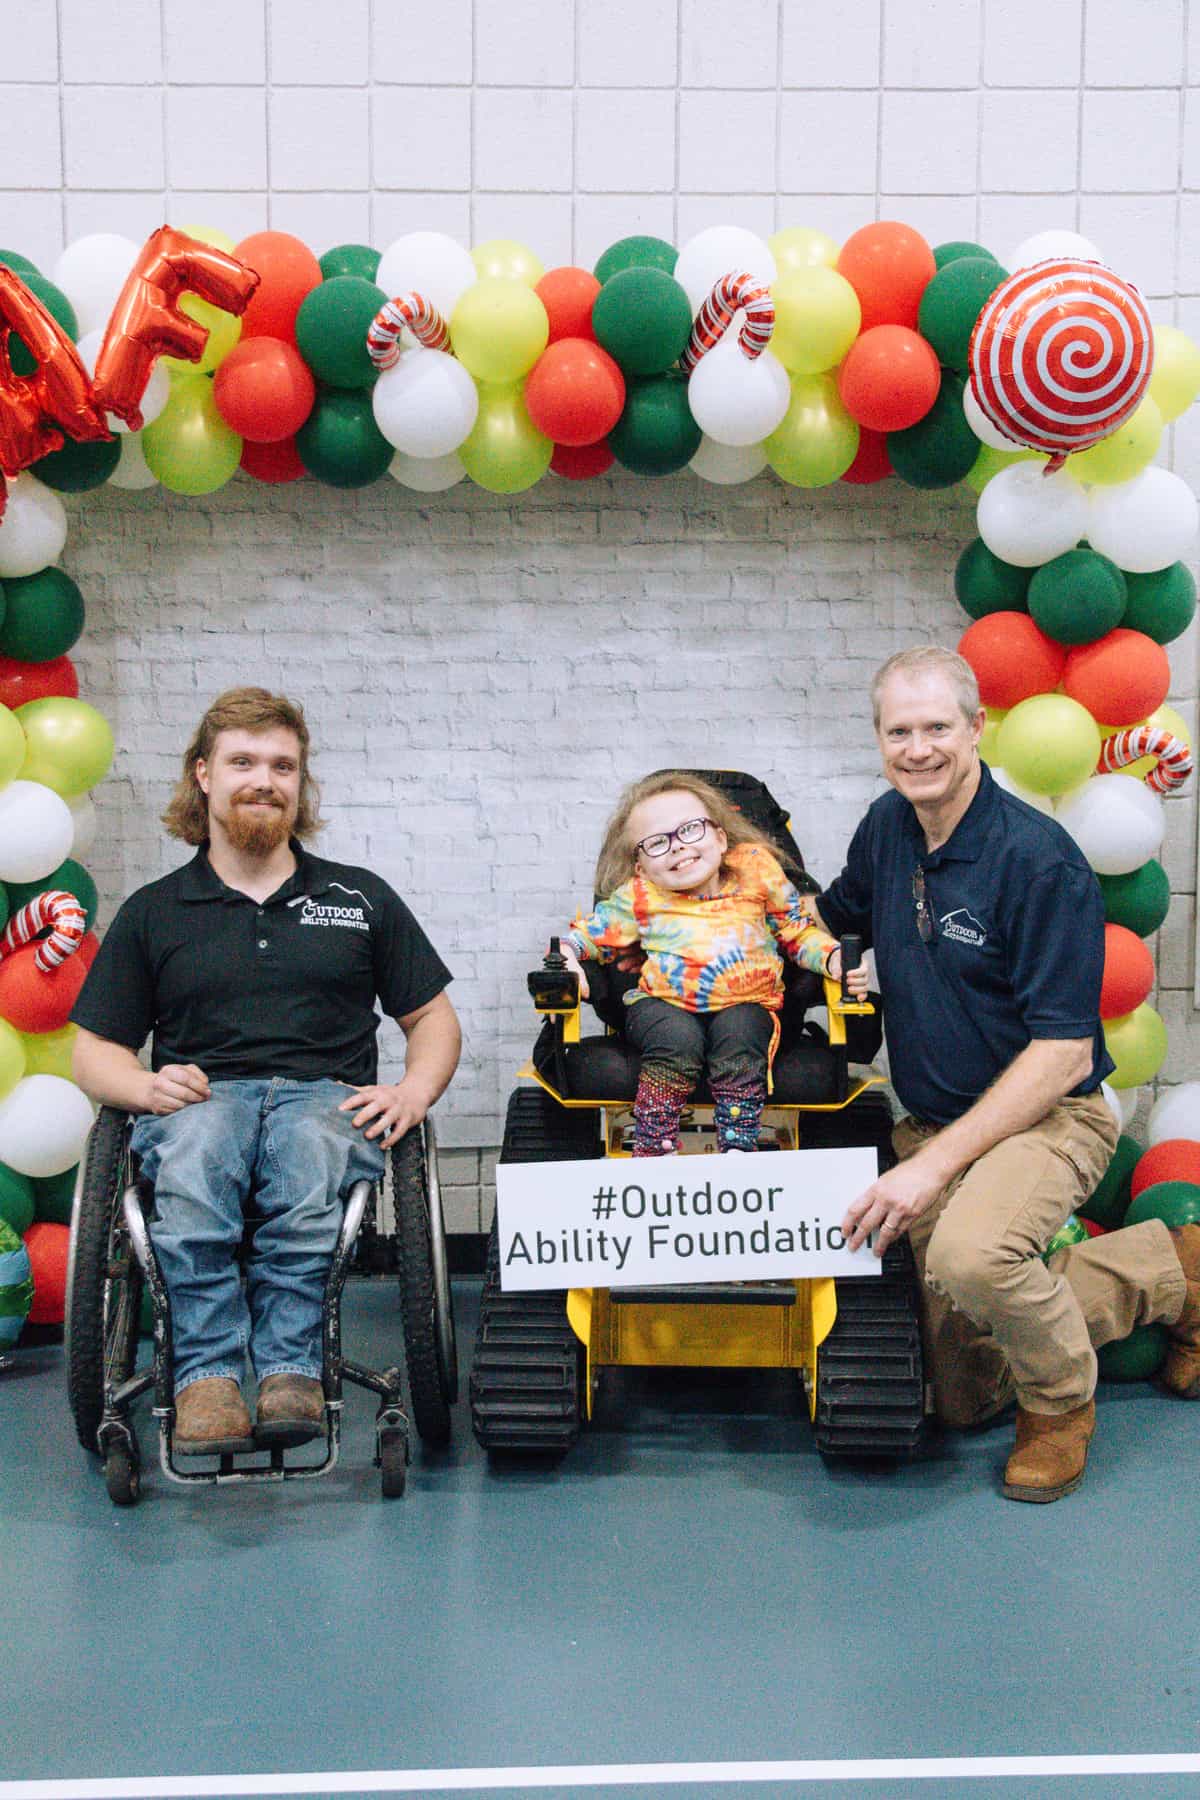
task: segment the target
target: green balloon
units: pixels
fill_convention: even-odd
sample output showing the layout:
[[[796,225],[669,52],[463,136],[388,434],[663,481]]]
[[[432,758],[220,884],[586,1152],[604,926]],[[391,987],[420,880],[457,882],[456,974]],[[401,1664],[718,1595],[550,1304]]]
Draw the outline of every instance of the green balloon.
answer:
[[[677,361],[688,342],[692,327],[692,308],[684,288],[661,268],[631,267],[612,276],[603,286],[593,305],[592,326],[597,340],[627,375],[652,376],[665,372]]]
[[[47,876],[41,880],[22,883],[10,882],[3,885],[9,911],[13,914],[42,892],[53,889],[70,892],[79,902],[86,914],[86,928],[90,930],[95,920],[98,906],[98,894],[95,882],[84,866],[69,857]]]
[[[84,604],[81,592],[75,582],[58,567],[49,566],[36,574],[8,579],[3,586],[3,603],[0,607],[0,654],[31,662],[48,661],[66,653],[80,637],[84,622]]]
[[[35,1217],[35,1188],[30,1178],[0,1163],[0,1219],[5,1220],[19,1236],[23,1236]]]
[[[1107,1171],[1090,1197],[1076,1208],[1078,1215],[1108,1229],[1114,1229],[1121,1224],[1130,1203],[1130,1184],[1133,1171],[1144,1152],[1143,1147],[1124,1132],[1119,1138]]]
[[[618,462],[635,473],[651,476],[676,472],[688,464],[698,448],[703,435],[688,406],[686,379],[676,374],[664,374],[630,383],[623,413],[607,439]]]
[[[1167,1356],[1170,1340],[1168,1328],[1158,1322],[1136,1327],[1126,1338],[1108,1343],[1097,1350],[1100,1379],[1117,1382],[1151,1379],[1157,1372]]]
[[[633,235],[617,241],[603,252],[594,267],[595,278],[603,285],[613,276],[629,268],[640,267],[655,268],[673,276],[678,256],[677,250],[669,243],[657,237],[644,235]]]
[[[67,296],[43,275],[32,269],[17,271],[23,284],[35,295],[72,340],[77,341],[79,334],[77,318],[73,307]],[[38,366],[35,358],[17,333],[13,331],[9,340],[10,355],[13,374],[24,377],[33,374]]]
[[[1177,562],[1166,568],[1148,573],[1125,573],[1128,601],[1122,624],[1128,628],[1142,632],[1162,646],[1181,635],[1191,621],[1196,609],[1197,591],[1195,580],[1185,563]]]
[[[1088,1241],[1089,1233],[1076,1215],[1072,1212],[1051,1238],[1043,1254],[1043,1260],[1048,1263],[1051,1258],[1060,1251],[1073,1245]]]
[[[962,408],[963,378],[949,369],[943,371],[939,392],[929,412],[912,427],[886,434],[887,451],[894,473],[910,485],[929,490],[948,487],[961,481],[974,465],[979,449],[979,441],[969,426]]]
[[[0,265],[9,267],[23,277],[25,272],[39,273],[37,265],[21,253],[4,248],[0,248]]]
[[[954,579],[956,597],[967,613],[975,620],[995,611],[1028,611],[1026,598],[1032,570],[1007,563],[995,556],[981,538],[976,538],[961,552],[956,565]]]
[[[971,334],[986,301],[1007,276],[1007,272],[988,256],[964,256],[950,261],[934,275],[923,290],[918,313],[918,330],[934,348],[942,364],[961,372],[968,369]]]
[[[1074,548],[1035,569],[1028,590],[1028,610],[1040,629],[1059,643],[1075,646],[1094,642],[1123,621],[1127,602],[1126,578],[1116,564],[1089,548]]]
[[[32,466],[32,472],[48,486],[63,492],[85,492],[102,486],[109,478],[120,460],[121,446],[119,438],[78,442],[67,437],[61,449],[44,456]]]
[[[360,389],[372,386],[380,373],[367,352],[366,339],[369,326],[388,299],[383,290],[358,275],[339,275],[325,281],[306,294],[296,318],[296,342],[301,354],[318,380],[338,389]]]
[[[385,439],[375,423],[370,395],[361,389],[319,389],[313,410],[294,438],[301,461],[309,472],[334,487],[353,488],[369,485],[385,473],[395,453],[393,446]]]
[[[33,1183],[35,1216],[39,1220],[70,1225],[75,1187],[78,1171],[77,1163],[64,1173],[48,1177],[34,1178]]]
[[[329,249],[319,259],[323,280],[329,280],[344,276],[358,277],[374,283],[381,259],[381,253],[368,246],[357,244],[342,244]]]
[[[1200,1223],[1200,1185],[1180,1180],[1164,1180],[1147,1187],[1134,1198],[1125,1215],[1124,1222],[1126,1226],[1157,1219],[1173,1228]]]
[[[936,269],[939,270],[956,261],[964,258],[975,259],[998,260],[986,248],[974,242],[962,240],[953,240],[934,247],[933,252]]]
[[[1150,859],[1139,868],[1121,875],[1097,877],[1102,892],[1106,922],[1124,926],[1144,939],[1154,934],[1166,919],[1170,903],[1169,878],[1158,860]]]

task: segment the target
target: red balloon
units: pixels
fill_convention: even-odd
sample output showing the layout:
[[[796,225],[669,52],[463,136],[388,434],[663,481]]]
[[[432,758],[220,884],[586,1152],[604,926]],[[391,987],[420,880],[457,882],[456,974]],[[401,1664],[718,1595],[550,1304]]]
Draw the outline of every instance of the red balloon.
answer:
[[[996,611],[974,622],[965,632],[956,648],[976,673],[983,705],[1007,709],[1034,695],[1053,691],[1060,681],[1067,654],[1066,649],[1043,633],[1028,614],[1011,611]]]
[[[1091,1219],[1080,1216],[1079,1221],[1091,1239],[1106,1234],[1108,1228]]]
[[[1070,649],[1062,676],[1063,691],[1087,708],[1097,722],[1108,726],[1126,726],[1142,721],[1165,701],[1170,685],[1170,667],[1166,649],[1143,633],[1120,626],[1091,643]]]
[[[63,447],[64,434],[78,441],[111,439],[104,411],[93,398],[90,378],[72,341],[40,300],[23,284],[16,272],[0,264],[0,519],[4,512],[7,496],[3,475],[12,478],[45,455]],[[31,376],[21,378],[12,373],[9,332],[16,332],[39,365]]]
[[[38,970],[35,960],[37,945],[34,941],[0,960],[0,1016],[20,1032],[40,1033],[59,1030],[69,1022],[69,1015],[86,978],[98,946],[93,934],[88,934],[93,943],[85,957],[86,937],[77,951],[50,971]]]
[[[941,376],[937,356],[931,345],[915,331],[899,324],[882,324],[862,333],[851,347],[838,373],[839,391],[849,414],[862,426],[883,433],[907,428],[925,416],[937,399]]]
[[[1145,942],[1132,931],[1120,925],[1109,923],[1105,925],[1105,951],[1099,1011],[1102,1019],[1120,1017],[1134,1010],[1146,1000],[1153,988],[1155,975],[1153,958]]]
[[[64,1320],[70,1231],[68,1226],[47,1221],[35,1221],[26,1231],[23,1242],[29,1257],[34,1284],[34,1298],[28,1318],[31,1323],[42,1325],[60,1325]]]
[[[1131,1178],[1131,1197],[1136,1198],[1144,1189],[1161,1181],[1179,1180],[1200,1186],[1200,1142],[1188,1139],[1164,1139],[1146,1151],[1135,1166]]]
[[[594,341],[591,319],[593,305],[602,285],[589,270],[572,266],[563,266],[547,272],[537,284],[534,290],[545,306],[549,320],[549,344],[567,338],[581,338]]]
[[[293,436],[308,417],[315,398],[315,380],[296,347],[289,343],[269,336],[256,336],[237,343],[217,369],[213,384],[213,399],[224,420],[242,437],[256,443],[274,442]]]
[[[240,467],[257,480],[268,483],[286,483],[303,477],[307,472],[297,450],[294,436],[269,443],[254,443],[248,439],[244,439]]]
[[[859,228],[843,245],[836,264],[837,271],[852,285],[860,301],[863,333],[881,324],[896,324],[916,328],[922,293],[937,271],[933,252],[927,241],[912,228],[896,221],[881,221]]]
[[[236,246],[235,254],[259,273],[261,285],[243,314],[243,339],[258,336],[269,336],[295,343],[295,321],[302,301],[323,279],[319,263],[309,248],[291,234],[277,231],[263,231],[247,237]]]
[[[565,338],[547,347],[528,376],[524,395],[530,418],[537,429],[557,443],[575,447],[591,444],[606,436],[619,419],[625,403],[625,381],[618,364],[596,342],[578,338]]]
[[[0,655],[0,703],[14,710],[27,702],[46,697],[78,698],[79,687],[77,672],[70,658],[64,655],[46,662],[32,663]]]
[[[614,465],[615,457],[607,442],[600,442],[577,447],[559,444],[555,446],[550,465],[552,471],[569,480],[585,480],[604,473]]]
[[[839,479],[851,484],[864,485],[881,481],[893,473],[887,449],[886,437],[884,433],[861,428],[858,452],[850,466]]]

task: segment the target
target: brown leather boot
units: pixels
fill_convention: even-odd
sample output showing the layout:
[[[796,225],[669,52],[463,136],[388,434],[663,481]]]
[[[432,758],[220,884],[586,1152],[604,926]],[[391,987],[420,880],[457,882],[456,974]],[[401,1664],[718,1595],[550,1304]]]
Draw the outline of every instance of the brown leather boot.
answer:
[[[1171,1344],[1159,1376],[1160,1386],[1177,1397],[1191,1400],[1200,1399],[1200,1225],[1190,1224],[1171,1231],[1173,1243],[1187,1282],[1187,1290],[1182,1312],[1177,1320],[1168,1327]]]
[[[209,1455],[252,1450],[254,1446],[249,1412],[236,1381],[227,1377],[206,1377],[190,1382],[175,1398],[174,1450],[183,1455]]]
[[[1073,1491],[1082,1482],[1090,1440],[1095,1428],[1095,1404],[1090,1401],[1067,1412],[1050,1415],[1031,1413],[1018,1406],[1016,1424],[1016,1445],[1006,1467],[1003,1496],[1013,1500],[1044,1503],[1053,1502]]]
[[[288,1373],[268,1375],[259,1386],[254,1436],[257,1443],[287,1447],[304,1443],[321,1434],[325,1425],[325,1410],[322,1383],[312,1378]]]

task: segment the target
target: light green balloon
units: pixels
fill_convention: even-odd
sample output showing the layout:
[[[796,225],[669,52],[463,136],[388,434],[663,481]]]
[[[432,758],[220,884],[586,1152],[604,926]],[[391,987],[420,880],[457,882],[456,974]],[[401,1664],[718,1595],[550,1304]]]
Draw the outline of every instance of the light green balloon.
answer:
[[[1091,714],[1082,705],[1064,694],[1039,694],[1018,703],[1004,715],[994,739],[994,758],[1017,783],[1041,795],[1057,795],[1081,784],[1094,773],[1101,749],[1101,733]]]
[[[27,742],[27,753],[20,771],[21,779],[38,782],[69,800],[90,790],[108,773],[114,754],[113,734],[106,719],[95,708],[80,700],[55,696],[31,701],[15,710]]]
[[[534,427],[526,407],[522,383],[500,386],[481,384],[479,410],[475,425],[457,453],[472,481],[489,491],[504,494],[521,492],[545,475],[553,453],[553,442]]]
[[[1102,1021],[1106,1047],[1116,1066],[1106,1079],[1113,1088],[1123,1089],[1139,1087],[1158,1073],[1167,1053],[1167,1029],[1157,1010],[1143,1003],[1131,1013]]]
[[[210,493],[224,485],[239,468],[243,439],[227,425],[215,406],[212,381],[203,375],[180,375],[173,381],[169,401],[163,412],[140,433],[145,462],[153,475],[171,492],[194,496]]]
[[[0,705],[0,788],[16,777],[25,759],[27,746],[20,722],[13,711],[6,706]]]
[[[530,370],[548,344],[549,320],[544,304],[532,288],[520,280],[493,276],[482,278],[466,289],[456,304],[449,324],[454,354],[478,381],[505,385],[517,381]]]
[[[26,1050],[22,1035],[6,1020],[0,1019],[0,1099],[11,1091],[26,1072]]]
[[[833,373],[793,375],[789,408],[781,424],[762,443],[770,467],[788,484],[806,488],[822,487],[836,481],[852,464],[859,448],[860,428],[845,409]]]
[[[71,1024],[43,1033],[20,1033],[24,1058],[24,1074],[44,1073],[54,1075],[67,1080],[73,1079],[72,1070],[73,1045],[79,1028]]]
[[[981,494],[990,480],[1003,469],[1020,462],[1039,459],[1040,453],[1033,450],[1016,450],[1012,453],[1005,452],[986,444],[981,444],[979,454],[971,468],[963,479],[977,494]]]

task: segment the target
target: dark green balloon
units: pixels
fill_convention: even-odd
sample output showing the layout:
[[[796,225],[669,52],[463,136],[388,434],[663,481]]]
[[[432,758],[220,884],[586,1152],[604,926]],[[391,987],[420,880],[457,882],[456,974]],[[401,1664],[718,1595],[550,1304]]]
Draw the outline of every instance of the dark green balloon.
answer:
[[[10,914],[18,911],[38,894],[50,889],[64,890],[73,894],[85,911],[87,930],[94,924],[98,906],[98,895],[95,882],[85,867],[74,859],[68,858],[42,880],[24,883],[8,882],[4,887]]]
[[[962,372],[968,369],[970,339],[980,313],[989,297],[1008,275],[992,258],[984,256],[965,256],[950,261],[934,275],[923,291],[918,312],[918,330],[934,348],[941,364]]]
[[[1157,1219],[1174,1228],[1200,1223],[1200,1185],[1180,1180],[1163,1180],[1145,1188],[1134,1198],[1125,1215],[1124,1222],[1126,1226]]]
[[[1121,1224],[1130,1203],[1130,1185],[1133,1171],[1144,1152],[1143,1147],[1127,1134],[1121,1133],[1107,1171],[1092,1195],[1076,1209],[1077,1215],[1112,1230]]]
[[[971,241],[953,240],[934,247],[933,254],[936,267],[939,271],[951,263],[964,258],[975,259],[998,260],[984,247]]]
[[[691,336],[692,307],[684,288],[660,268],[632,267],[618,273],[605,282],[593,305],[592,326],[597,340],[627,375],[650,376],[666,372],[678,359]]]
[[[121,448],[119,439],[77,442],[68,438],[61,449],[42,458],[32,465],[32,472],[48,486],[63,492],[85,492],[100,487],[109,479],[119,460]]]
[[[674,272],[678,256],[677,250],[669,242],[653,236],[633,235],[622,239],[608,247],[598,260],[593,272],[603,286],[613,276],[629,268],[646,267],[658,269],[670,275]]]
[[[23,277],[25,272],[40,273],[35,263],[21,253],[4,248],[0,248],[0,264],[8,267]]]
[[[328,280],[343,276],[358,277],[374,283],[381,259],[381,253],[368,246],[357,244],[343,244],[332,248],[319,258],[323,279]]]
[[[325,281],[305,295],[296,319],[296,342],[301,354],[318,380],[334,388],[357,389],[372,387],[379,374],[367,351],[366,336],[373,320],[388,298],[374,283],[355,275],[341,275]]]
[[[688,407],[686,379],[677,374],[664,374],[629,384],[624,411],[607,440],[620,464],[638,474],[653,476],[676,472],[691,462],[703,436]]]
[[[1170,903],[1169,879],[1161,864],[1155,859],[1150,859],[1139,868],[1125,874],[1097,877],[1102,892],[1106,922],[1124,926],[1144,939],[1157,931],[1167,917]]]
[[[971,617],[977,619],[995,611],[1028,611],[1026,596],[1033,570],[1012,565],[996,557],[981,538],[975,538],[960,554],[955,568],[954,585],[957,599]]]
[[[66,295],[43,275],[36,270],[17,270],[22,282],[42,303],[45,308],[73,341],[77,341],[79,334],[77,318],[72,305]],[[13,373],[23,377],[33,374],[37,366],[36,360],[17,333],[10,334],[9,345]]]
[[[1164,569],[1147,573],[1125,573],[1128,601],[1123,621],[1126,627],[1143,633],[1163,646],[1183,634],[1196,611],[1197,593],[1195,580],[1184,563],[1177,562]]]
[[[366,391],[330,388],[319,391],[312,412],[296,434],[295,442],[300,459],[310,473],[329,484],[341,488],[363,487],[383,476],[396,452],[375,424],[370,395]]]
[[[48,661],[66,653],[77,641],[82,631],[85,614],[83,597],[76,583],[58,567],[50,566],[35,574],[7,579],[3,589],[3,606],[0,610],[0,653],[30,663]]]
[[[1157,1322],[1135,1328],[1126,1338],[1109,1343],[1099,1348],[1097,1354],[1100,1379],[1116,1382],[1146,1380],[1156,1375],[1166,1357],[1170,1340],[1169,1328]]]
[[[931,490],[952,486],[962,480],[972,467],[979,453],[979,441],[969,426],[962,408],[963,379],[951,370],[943,370],[939,392],[929,412],[912,427],[886,434],[887,453],[895,474],[911,486]]]
[[[1126,577],[1116,564],[1089,548],[1074,548],[1035,569],[1028,590],[1028,609],[1038,627],[1057,642],[1072,646],[1092,643],[1121,623],[1125,616],[1127,600]]]
[[[22,1237],[35,1218],[35,1190],[30,1178],[0,1163],[0,1218],[5,1220]]]
[[[70,1224],[75,1186],[78,1173],[78,1164],[68,1170],[58,1175],[33,1179],[35,1216],[39,1220],[63,1224]]]

